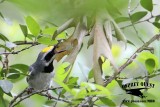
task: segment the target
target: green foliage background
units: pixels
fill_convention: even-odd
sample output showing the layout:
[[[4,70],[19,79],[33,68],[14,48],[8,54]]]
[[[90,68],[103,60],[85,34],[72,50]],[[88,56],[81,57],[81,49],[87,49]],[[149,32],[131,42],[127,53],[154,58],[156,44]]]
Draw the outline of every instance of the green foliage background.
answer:
[[[45,47],[49,45],[53,45],[57,43],[58,40],[50,41],[52,35],[60,25],[70,18],[84,15],[84,14],[88,16],[88,21],[92,21],[94,14],[99,10],[106,8],[119,27],[121,28],[125,26],[122,30],[126,37],[132,43],[127,43],[127,48],[124,47],[124,43],[117,41],[117,37],[113,39],[112,52],[114,58],[117,65],[120,66],[144,43],[142,41],[146,42],[155,34],[159,33],[160,24],[159,21],[160,20],[159,15],[160,3],[158,0],[132,0],[130,8],[135,9],[131,14],[131,18],[129,18],[128,11],[128,0],[103,0],[99,1],[95,0],[41,0],[37,1],[29,0],[3,0],[0,4],[0,52],[4,52],[4,49],[11,53],[13,46],[16,50],[20,50],[29,45],[18,46],[14,46],[17,41],[22,41],[26,40],[31,42],[37,39],[37,42],[41,44],[14,55],[9,55],[9,72],[7,75],[5,70],[1,70],[0,83],[1,88],[0,93],[0,107],[4,107],[8,105],[12,98],[11,95],[14,96],[21,92],[24,88],[28,86],[25,79],[28,70],[28,66],[32,64],[36,59],[39,52]],[[66,85],[62,82],[67,74],[64,73],[65,69],[70,64],[59,62],[54,64],[56,72],[56,75],[53,80],[55,86],[62,86],[64,89],[62,98],[68,98],[76,105],[80,103],[87,95],[98,95],[99,99],[94,103],[99,106],[119,106],[124,98],[139,100],[139,97],[134,97],[126,93],[121,87],[121,82],[114,80],[106,87],[101,86],[93,83],[92,67],[93,53],[93,47],[92,45],[87,49],[89,37],[84,37],[83,46],[75,62],[69,79]],[[138,54],[138,56],[133,63],[130,64],[120,75],[121,77],[128,78],[122,81],[127,83],[136,81],[134,78],[159,73],[160,49],[160,45],[159,41],[154,41],[151,45],[154,49],[154,54],[148,51],[143,52]],[[150,99],[154,99],[156,103],[126,103],[125,106],[139,106],[148,107],[153,106],[157,107],[160,103],[159,99],[160,93],[159,94],[160,80],[159,75],[157,75],[149,79],[150,82],[155,84],[155,88],[150,89],[144,94]],[[56,102],[49,101],[44,97],[38,95],[34,95],[20,103],[17,107],[26,107],[33,106],[40,107],[43,105],[52,105]],[[104,76],[110,76],[113,74],[113,70],[108,60],[106,60],[102,66]],[[67,39],[66,31],[70,35],[72,35],[73,29],[69,29],[57,36],[57,39]],[[67,106],[67,104],[63,102],[58,102],[57,107],[62,106]],[[0,55],[0,60],[4,61],[5,57],[4,55]],[[6,88],[2,87],[2,83],[6,84]],[[58,97],[58,90],[54,95],[54,96]],[[0,69],[3,67],[2,63],[0,63]],[[138,81],[144,81],[144,79],[139,79]],[[100,91],[92,92],[96,89]],[[88,93],[86,92],[86,88],[88,89]],[[41,38],[35,38],[41,36]],[[79,88],[75,88],[76,85]]]

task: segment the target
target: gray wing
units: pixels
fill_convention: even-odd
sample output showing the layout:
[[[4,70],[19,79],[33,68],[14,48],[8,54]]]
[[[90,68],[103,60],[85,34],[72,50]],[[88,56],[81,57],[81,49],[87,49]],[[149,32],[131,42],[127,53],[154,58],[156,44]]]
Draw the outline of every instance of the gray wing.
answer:
[[[32,79],[35,73],[34,74],[34,69],[31,65],[29,68],[27,79],[26,77],[27,82],[31,79]]]

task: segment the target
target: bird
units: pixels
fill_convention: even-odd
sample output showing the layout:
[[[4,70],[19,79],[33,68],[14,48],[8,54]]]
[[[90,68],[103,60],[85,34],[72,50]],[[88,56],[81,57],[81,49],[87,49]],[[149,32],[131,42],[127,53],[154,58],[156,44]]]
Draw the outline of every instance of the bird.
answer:
[[[35,62],[29,67],[29,71],[28,75],[26,79],[28,84],[29,84],[29,88],[28,88],[30,91],[35,90],[40,90],[47,89],[51,87],[51,81],[54,76],[55,72],[54,71],[53,61],[55,58],[55,54],[57,54],[62,52],[64,51],[61,51],[57,52],[56,49],[58,45],[54,45],[56,46],[50,46],[43,49],[39,54]]]

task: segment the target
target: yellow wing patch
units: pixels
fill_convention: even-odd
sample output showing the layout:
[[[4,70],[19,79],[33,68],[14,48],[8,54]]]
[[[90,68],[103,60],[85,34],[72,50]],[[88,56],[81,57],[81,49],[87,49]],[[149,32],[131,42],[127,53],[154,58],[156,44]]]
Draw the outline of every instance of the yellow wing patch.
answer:
[[[53,47],[54,46],[50,46],[45,48],[41,51],[41,52],[45,53],[52,49]]]

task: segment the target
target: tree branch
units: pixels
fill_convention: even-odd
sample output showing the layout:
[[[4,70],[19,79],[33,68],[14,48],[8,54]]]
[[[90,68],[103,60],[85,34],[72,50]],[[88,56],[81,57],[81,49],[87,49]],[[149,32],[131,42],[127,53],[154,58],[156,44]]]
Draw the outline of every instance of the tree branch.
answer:
[[[158,15],[152,16],[144,20],[139,21],[134,23],[134,25],[145,22],[147,22],[145,21],[149,22],[149,20],[154,18],[160,16],[160,14]],[[127,25],[119,28],[124,29],[132,26],[132,24],[129,24]]]
[[[21,52],[31,48],[32,47],[37,45],[39,44],[32,44],[31,46],[27,47],[24,48],[18,51],[8,52],[1,52],[0,55],[4,55],[15,54],[19,54]],[[22,44],[21,43],[21,45],[22,45]]]
[[[17,42],[13,42],[17,45],[34,45],[32,44],[36,45],[40,45],[39,44],[38,42],[33,42],[21,41],[15,41]]]
[[[45,94],[42,92],[46,92],[50,90],[55,90],[63,88],[61,87],[57,87],[55,88],[51,88],[38,91],[35,91],[29,94],[25,95],[23,95],[27,93],[27,90],[28,88],[25,89],[15,97],[13,98],[15,99],[12,99],[9,105],[9,107],[13,107],[17,105],[24,100],[36,94],[43,96],[48,97],[51,99],[58,101],[61,101],[71,104],[71,101],[66,100],[61,98],[57,98],[52,96],[47,95],[49,94]]]
[[[132,63],[135,58],[136,58],[138,53],[143,52],[141,51],[146,50],[144,49],[150,45],[150,44],[156,40],[159,40],[160,38],[160,34],[158,34],[154,36],[147,42],[143,44],[145,45],[143,45],[135,51],[135,52],[122,66],[118,69],[118,73],[116,73],[112,76],[108,78],[105,82],[105,85],[103,86],[107,86],[113,79],[115,79],[117,75],[121,73],[128,65]]]
[[[58,34],[62,33],[62,32],[70,27],[72,27],[74,24],[74,20],[75,22],[74,18],[72,18],[67,21],[56,30],[52,36],[52,40],[55,39]]]
[[[72,103],[71,101],[60,98],[56,98],[52,96],[48,96],[47,94],[41,93],[36,93],[42,96],[49,97],[49,98],[54,100],[59,101],[65,102],[69,104],[73,104]]]
[[[132,20],[131,13],[131,4],[132,0],[129,0],[128,9],[128,13],[131,24],[131,25],[135,31],[137,35],[137,36],[140,40],[141,41],[144,43],[144,42],[141,37],[140,37],[138,32],[135,26],[135,24]]]
[[[88,106],[87,102],[88,103],[92,101],[92,99],[96,96],[89,96],[85,98],[84,101],[82,101],[79,105],[78,103],[77,107],[84,107],[85,106],[90,107],[92,106]]]

